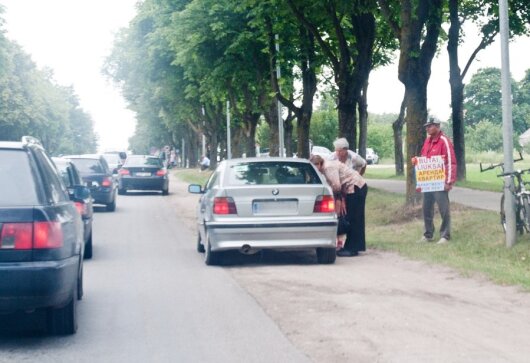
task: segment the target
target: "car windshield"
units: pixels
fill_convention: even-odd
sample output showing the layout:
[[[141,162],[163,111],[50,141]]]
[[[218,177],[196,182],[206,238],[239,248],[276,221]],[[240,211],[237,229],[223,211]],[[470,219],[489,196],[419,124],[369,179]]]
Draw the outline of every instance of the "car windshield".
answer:
[[[228,173],[228,185],[235,186],[239,185],[266,184],[270,185],[285,184],[321,184],[321,181],[313,167],[307,163],[285,162],[242,162],[231,166]]]
[[[38,199],[34,179],[30,168],[27,154],[21,150],[0,150],[0,205],[19,205],[24,206],[38,204]]]
[[[151,166],[155,166],[159,168],[163,168],[162,163],[160,159],[156,157],[146,156],[129,156],[126,161],[124,167],[134,167]]]
[[[102,165],[98,159],[85,159],[81,158],[73,159],[72,157],[72,161],[76,166],[80,173],[87,174],[103,174],[105,173],[104,169]]]

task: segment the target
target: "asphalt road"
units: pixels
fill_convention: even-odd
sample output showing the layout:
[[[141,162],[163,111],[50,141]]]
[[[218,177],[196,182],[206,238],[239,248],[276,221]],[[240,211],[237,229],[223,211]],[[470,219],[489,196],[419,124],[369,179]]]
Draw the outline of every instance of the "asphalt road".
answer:
[[[94,223],[94,258],[85,262],[85,296],[78,306],[79,316],[79,329],[77,335],[65,337],[50,337],[38,332],[44,322],[39,314],[0,317],[0,362],[36,361],[41,362],[283,362],[308,362],[307,357],[292,345],[276,325],[247,292],[239,286],[223,267],[205,268],[201,255],[192,248],[196,238],[178,215],[179,211],[171,206],[170,198],[154,194],[144,194],[119,196],[117,211],[113,213],[97,212]]]

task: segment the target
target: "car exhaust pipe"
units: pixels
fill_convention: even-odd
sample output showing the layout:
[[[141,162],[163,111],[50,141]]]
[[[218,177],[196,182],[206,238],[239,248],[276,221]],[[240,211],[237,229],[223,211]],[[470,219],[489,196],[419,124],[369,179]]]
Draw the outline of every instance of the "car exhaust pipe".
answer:
[[[252,249],[250,245],[246,244],[242,246],[240,252],[246,255],[250,254],[252,253]]]

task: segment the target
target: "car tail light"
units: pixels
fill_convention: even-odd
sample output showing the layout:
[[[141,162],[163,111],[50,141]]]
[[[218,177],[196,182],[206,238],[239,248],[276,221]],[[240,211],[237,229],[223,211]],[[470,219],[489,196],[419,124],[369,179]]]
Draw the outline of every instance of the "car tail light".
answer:
[[[106,187],[108,187],[112,185],[112,181],[109,179],[111,178],[105,177],[102,182],[101,185],[101,186]]]
[[[167,172],[165,169],[161,169],[156,172],[156,176],[165,176]]]
[[[237,209],[234,200],[230,197],[216,197],[214,200],[213,210],[214,214],[237,214]]]
[[[34,229],[33,248],[37,249],[60,248],[63,244],[63,236],[60,222],[34,222]]]
[[[86,204],[87,203],[79,202],[74,202],[75,206],[80,215],[85,216],[88,212],[88,208]]]
[[[32,249],[33,229],[33,223],[5,223],[3,226],[0,237],[0,248],[5,249]]]
[[[130,175],[130,171],[127,169],[122,168],[120,169],[119,169],[118,173],[121,175]]]
[[[335,204],[333,196],[327,195],[321,195],[316,198],[316,199],[313,212],[316,213],[330,213],[335,212]]]
[[[5,249],[13,249],[22,250],[35,248],[36,249],[58,248],[63,246],[63,236],[60,222],[44,222],[24,223],[4,223],[0,237],[0,248]]]

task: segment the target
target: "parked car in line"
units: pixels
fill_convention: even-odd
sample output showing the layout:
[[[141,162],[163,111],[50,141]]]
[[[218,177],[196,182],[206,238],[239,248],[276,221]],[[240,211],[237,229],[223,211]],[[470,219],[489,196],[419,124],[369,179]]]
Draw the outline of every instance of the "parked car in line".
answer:
[[[375,151],[371,148],[366,148],[366,160],[368,164],[378,164],[379,160],[379,157]]]
[[[263,249],[298,249],[302,250],[315,249],[319,263],[334,263],[336,256],[336,238],[337,222],[332,191],[323,177],[307,159],[280,158],[276,157],[262,158],[253,158],[224,160],[217,167],[204,188],[196,184],[189,185],[188,190],[192,193],[201,194],[197,211],[198,251],[205,253],[205,264],[214,265],[219,263],[221,252],[229,250],[238,250],[245,254],[251,254]]]
[[[321,146],[312,146],[311,151],[311,155],[318,155],[325,159],[325,160],[329,159],[329,158],[332,153],[332,151],[325,147]]]
[[[128,190],[158,190],[162,192],[162,195],[169,195],[169,182],[167,169],[164,167],[163,160],[155,156],[145,155],[129,155],[125,163],[119,171],[118,174],[118,193],[121,195],[125,194]]]
[[[117,184],[111,170],[110,170],[104,156],[93,154],[86,154],[84,155],[67,155],[63,157],[71,160],[75,165],[79,171],[83,180],[87,185],[90,191],[95,204],[102,204],[106,206],[107,211],[115,211],[116,207]]]
[[[118,170],[120,169],[122,165],[122,161],[118,153],[103,153],[102,155],[105,159],[106,160],[110,170],[112,171],[113,175],[114,175],[118,174]]]
[[[83,295],[83,225],[81,217],[67,191],[53,163],[38,140],[24,136],[21,142],[0,141],[0,313],[19,311],[31,312],[39,309],[46,310],[47,327],[50,332],[56,334],[74,334],[77,329],[76,304]],[[74,200],[85,200],[89,193],[88,189],[80,184],[73,187]]]
[[[76,186],[84,186],[84,183],[75,165],[70,159],[53,157],[52,160],[53,160],[64,183],[67,189],[70,199],[74,201],[75,206],[81,215],[84,227],[84,258],[88,259],[92,258],[93,252],[92,234],[93,214],[93,204],[91,195],[88,193],[87,198],[81,199],[76,198],[75,191]]]

